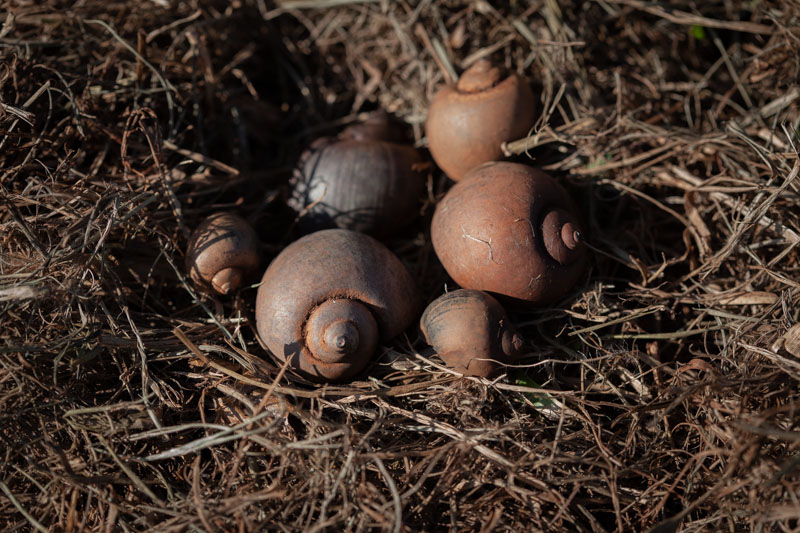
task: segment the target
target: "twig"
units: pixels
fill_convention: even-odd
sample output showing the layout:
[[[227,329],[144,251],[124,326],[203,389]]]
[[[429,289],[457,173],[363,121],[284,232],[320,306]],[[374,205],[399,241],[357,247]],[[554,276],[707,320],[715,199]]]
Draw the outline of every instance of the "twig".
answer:
[[[27,511],[20,503],[4,482],[0,480],[0,489],[4,492],[11,502],[17,509],[33,527],[42,533],[48,533],[48,530],[31,515]]]
[[[104,28],[119,42],[149,69],[153,72],[161,84],[165,91],[169,113],[169,137],[173,137],[174,119],[174,109],[173,92],[177,94],[177,90],[161,73],[158,69],[157,69],[140,54],[137,49],[122,38],[109,24],[102,20],[98,19],[87,19],[86,23],[99,25]]]
[[[446,54],[441,46],[437,48],[432,42],[428,34],[423,25],[419,23],[415,25],[414,33],[423,41],[424,46],[426,47],[442,73],[445,77],[447,83],[450,84],[454,83],[458,80],[458,76],[453,67]]]
[[[386,468],[382,460],[377,456],[373,456],[373,460],[376,464],[384,479],[391,493],[395,508],[393,532],[396,533],[400,533],[403,528],[402,502],[396,485]]]
[[[630,6],[647,12],[674,23],[684,25],[694,25],[703,26],[709,28],[726,29],[748,33],[765,34],[765,35],[774,33],[777,30],[772,26],[743,21],[729,21],[719,20],[693,14],[678,10],[667,10],[659,6],[637,0],[606,0],[607,2]]]
[[[703,189],[704,180],[696,177],[684,169],[676,166],[669,166],[669,173],[661,172],[658,177],[669,181],[672,185],[680,187],[686,190],[705,192]],[[795,244],[800,243],[800,234],[790,228],[777,223],[772,219],[766,215],[762,215],[755,219],[755,223],[765,228],[774,228],[789,242]],[[733,209],[740,209],[746,218],[752,214],[754,208],[741,205],[741,203],[726,193],[718,191],[713,191],[708,193],[710,197]],[[677,178],[690,185],[685,185],[673,178]]]

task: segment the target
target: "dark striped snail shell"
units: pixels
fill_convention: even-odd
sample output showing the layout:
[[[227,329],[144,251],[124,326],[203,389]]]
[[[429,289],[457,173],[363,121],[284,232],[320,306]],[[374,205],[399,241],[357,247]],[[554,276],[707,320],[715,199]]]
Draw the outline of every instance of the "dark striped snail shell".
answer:
[[[420,324],[424,337],[449,367],[466,375],[485,377],[489,377],[496,373],[504,364],[510,363],[521,354],[524,344],[523,340],[509,320],[504,309],[494,298],[482,291],[461,289],[446,293],[429,304],[422,316]]]
[[[403,143],[397,125],[393,124],[385,113],[379,113],[362,123],[349,127],[336,138],[320,138],[304,153],[291,181],[291,194],[287,204],[301,216],[297,225],[302,233],[337,227],[380,236],[390,235],[414,220],[418,215],[425,189],[424,163],[421,154],[413,146]]]

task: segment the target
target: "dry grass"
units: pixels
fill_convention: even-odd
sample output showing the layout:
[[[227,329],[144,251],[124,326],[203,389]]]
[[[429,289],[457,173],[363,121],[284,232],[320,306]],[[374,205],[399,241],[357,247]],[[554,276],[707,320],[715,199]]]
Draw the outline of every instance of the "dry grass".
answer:
[[[800,312],[800,162],[796,148],[800,123],[800,6],[793,0],[639,2],[635,0],[568,2],[371,1],[153,0],[140,2],[5,0],[0,32],[0,233],[2,257],[0,264],[0,521],[8,531],[251,530],[621,530],[796,531],[800,525],[800,359],[795,338],[782,339]],[[556,309],[516,309],[511,313],[536,348],[508,377],[489,384],[462,379],[444,370],[414,330],[396,342],[360,382],[316,389],[283,373],[257,343],[252,320],[254,288],[226,300],[198,294],[185,280],[182,267],[187,231],[212,210],[235,209],[257,225],[268,258],[286,244],[291,220],[280,206],[280,190],[305,145],[381,104],[405,120],[423,144],[422,124],[432,92],[449,77],[484,55],[524,71],[542,96],[543,118],[529,139],[508,145],[509,153],[548,169],[572,189],[591,229],[592,267],[576,290]],[[433,299],[447,281],[433,254],[424,221],[391,243]],[[438,173],[430,181],[432,198],[447,187]]]

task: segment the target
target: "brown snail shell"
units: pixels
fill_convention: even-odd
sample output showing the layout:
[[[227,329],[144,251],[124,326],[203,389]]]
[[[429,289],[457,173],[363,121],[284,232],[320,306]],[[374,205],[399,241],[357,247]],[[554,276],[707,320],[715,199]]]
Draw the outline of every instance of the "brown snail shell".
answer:
[[[338,227],[378,235],[387,235],[408,224],[418,215],[420,203],[425,191],[425,178],[422,172],[423,162],[421,154],[411,145],[403,144],[399,128],[389,122],[388,114],[380,113],[362,123],[347,128],[337,139],[329,138],[317,139],[302,157],[291,182],[292,192],[287,202],[290,207],[302,215],[297,227],[303,232]]]
[[[444,294],[429,304],[422,316],[420,324],[425,339],[435,350],[447,365],[457,371],[467,375],[489,377],[497,372],[501,365],[512,361],[522,353],[524,341],[510,322],[503,307],[493,297],[482,291],[460,289]]]
[[[289,245],[271,262],[263,277],[256,299],[256,322],[259,335],[271,352],[280,360],[290,359],[292,367],[307,377],[320,381],[348,379],[368,365],[380,341],[386,341],[399,334],[413,322],[421,305],[414,281],[399,259],[383,245],[368,235],[342,229],[331,229],[310,234]]]
[[[456,85],[444,87],[435,96],[430,106],[426,126],[429,149],[437,165],[454,181],[459,181],[471,169],[483,163],[502,159],[501,143],[524,137],[534,123],[536,107],[534,95],[525,80],[516,74],[503,78],[500,70],[485,59],[477,62],[464,72]]]
[[[540,171],[522,164],[503,162],[492,162],[473,169],[449,191],[437,207],[432,221],[431,236],[434,249],[442,264],[454,281],[464,288],[477,289],[523,301],[540,304],[553,302],[565,295],[576,283],[584,269],[586,254],[581,231],[570,196],[553,178]]]
[[[243,218],[231,213],[217,213],[206,218],[191,235],[186,256],[186,267],[192,280],[200,286],[209,287],[221,294],[227,294],[239,288],[244,280],[259,267],[258,237],[252,227]]]

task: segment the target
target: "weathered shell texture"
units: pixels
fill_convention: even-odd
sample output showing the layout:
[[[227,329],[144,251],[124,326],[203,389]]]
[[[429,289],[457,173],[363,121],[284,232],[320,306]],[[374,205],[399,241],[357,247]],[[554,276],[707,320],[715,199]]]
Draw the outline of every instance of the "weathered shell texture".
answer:
[[[444,294],[429,304],[422,316],[420,325],[426,340],[436,351],[445,363],[455,370],[467,375],[489,377],[497,372],[503,364],[511,363],[523,350],[523,340],[509,320],[504,309],[493,297],[482,291],[460,289]]]
[[[291,183],[292,192],[287,204],[298,213],[306,211],[297,225],[301,232],[338,227],[381,236],[390,234],[413,221],[419,212],[420,200],[424,196],[425,184],[421,154],[412,146],[395,142],[398,136],[381,124],[369,122],[346,129],[338,140],[328,138],[318,139],[302,157]]]
[[[524,79],[514,73],[502,80],[499,70],[486,61],[479,61],[464,73],[456,85],[442,88],[435,96],[430,106],[426,126],[426,133],[431,154],[439,167],[454,181],[459,181],[471,169],[483,163],[502,159],[501,143],[526,136],[535,121],[536,103],[533,93]]]
[[[254,272],[259,267],[259,253],[258,238],[253,228],[243,218],[231,213],[218,213],[206,218],[196,229],[190,238],[186,256],[186,266],[192,280],[199,285],[212,288],[222,294],[238,289],[245,278]]]
[[[374,354],[350,356],[337,360],[328,356],[316,357],[308,347],[319,340],[306,341],[307,329],[324,330],[324,325],[309,327],[309,316],[320,314],[328,315],[331,308],[340,307],[343,301],[352,304],[351,308],[361,304],[369,310],[382,340],[386,341],[399,334],[415,320],[421,304],[414,281],[399,259],[387,248],[369,236],[348,230],[334,229],[312,233],[291,244],[278,255],[266,270],[257,294],[256,319],[259,335],[271,352],[281,360],[290,359],[293,367],[309,378],[319,380],[342,380],[353,376],[365,367]],[[354,327],[337,324],[335,340],[347,345]],[[361,325],[356,325],[355,330],[362,339],[370,332],[360,332]],[[336,321],[326,319],[319,322],[331,323]]]
[[[493,162],[475,168],[450,190],[436,208],[432,222],[431,235],[435,252],[449,274],[461,287],[487,291],[494,294],[538,304],[551,303],[564,296],[578,280],[585,266],[586,253],[572,200],[567,192],[549,175],[525,165],[505,162]],[[556,258],[547,250],[556,250]]]

